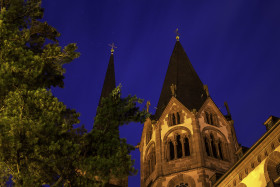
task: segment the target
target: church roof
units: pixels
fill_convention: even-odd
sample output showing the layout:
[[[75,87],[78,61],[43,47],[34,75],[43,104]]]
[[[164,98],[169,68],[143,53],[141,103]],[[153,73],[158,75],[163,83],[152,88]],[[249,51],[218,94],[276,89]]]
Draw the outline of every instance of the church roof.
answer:
[[[97,106],[100,106],[101,100],[101,98],[105,97],[104,98],[109,96],[109,95],[116,86],[115,79],[114,61],[114,58],[113,53],[111,53],[108,66],[107,69],[105,77],[101,94],[99,101],[99,105]]]
[[[198,111],[206,99],[207,97],[206,93],[204,89],[203,84],[199,77],[195,71],[189,59],[180,42],[177,39],[174,49],[172,53],[167,71],[158,103],[157,108],[155,115],[155,119],[159,119],[162,113],[170,100],[172,96],[171,85],[176,85],[175,92],[175,97],[184,105],[190,110],[195,109]]]

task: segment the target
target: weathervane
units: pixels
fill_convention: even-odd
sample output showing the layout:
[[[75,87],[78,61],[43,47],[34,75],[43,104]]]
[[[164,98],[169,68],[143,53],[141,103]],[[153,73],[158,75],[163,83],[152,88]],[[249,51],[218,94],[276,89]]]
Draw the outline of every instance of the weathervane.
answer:
[[[114,42],[111,44],[108,45],[111,47],[111,54],[115,53],[114,52],[114,48],[117,48],[114,43]]]
[[[176,40],[179,41],[179,35],[180,35],[178,31],[178,29],[177,27],[175,31],[174,31],[176,35]]]

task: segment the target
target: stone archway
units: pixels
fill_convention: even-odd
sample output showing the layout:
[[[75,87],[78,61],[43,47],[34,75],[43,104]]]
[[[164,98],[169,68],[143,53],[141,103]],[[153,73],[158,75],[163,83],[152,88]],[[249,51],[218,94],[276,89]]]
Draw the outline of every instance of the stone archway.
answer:
[[[171,179],[168,184],[167,187],[174,187],[178,186],[182,187],[180,186],[194,187],[196,186],[195,182],[193,178],[187,175],[183,174],[180,174],[176,176]]]
[[[276,151],[275,151],[271,153],[266,160],[264,166],[264,172],[265,178],[267,183],[271,181],[274,182],[278,179],[279,181],[280,175],[280,152]]]

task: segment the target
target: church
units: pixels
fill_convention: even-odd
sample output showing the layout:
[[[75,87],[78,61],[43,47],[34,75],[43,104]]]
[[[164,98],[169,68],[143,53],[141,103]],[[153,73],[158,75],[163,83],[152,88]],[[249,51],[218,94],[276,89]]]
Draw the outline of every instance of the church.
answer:
[[[158,102],[156,112],[147,119],[143,126],[141,140],[137,147],[140,149],[140,165],[141,187],[223,187],[266,187],[280,186],[280,118],[273,116],[268,116],[268,118],[264,123],[267,130],[265,134],[250,148],[243,147],[238,143],[234,127],[234,123],[227,103],[225,102],[227,113],[223,114],[212,99],[207,86],[203,84],[193,67],[177,35],[175,45],[169,63],[167,71]],[[115,88],[114,56],[113,58],[114,46],[112,46],[111,54],[102,90],[101,97],[106,97]],[[110,186],[128,186],[127,179],[122,180],[112,180]],[[147,102],[147,109],[149,112],[149,102]]]

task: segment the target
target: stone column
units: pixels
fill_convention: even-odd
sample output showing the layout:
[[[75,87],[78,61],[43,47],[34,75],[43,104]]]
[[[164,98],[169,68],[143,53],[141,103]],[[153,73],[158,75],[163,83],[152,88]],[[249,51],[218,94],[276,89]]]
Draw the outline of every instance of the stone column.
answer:
[[[214,141],[210,138],[208,139],[207,137],[207,142],[209,150],[209,152],[211,157],[214,157],[212,146],[212,143],[210,142]]]
[[[167,141],[166,149],[167,147],[166,152],[166,158],[168,162],[170,159],[170,141]]]
[[[182,157],[183,157],[187,156],[185,154],[185,148],[184,144],[185,142],[184,137],[181,137],[182,151]]]
[[[220,152],[218,144],[218,141],[214,141],[214,145],[216,149],[218,159],[221,159]]]
[[[221,146],[222,146],[222,149],[224,160],[229,161],[230,159],[228,147],[228,144],[224,142],[223,142]]]
[[[177,159],[177,141],[175,141],[177,140],[173,141],[174,149],[174,159]]]
[[[162,164],[164,157],[164,155],[162,149],[163,144],[161,140],[161,125],[160,123],[156,123],[155,126],[155,158],[156,156],[155,160],[156,164],[155,169],[158,176],[161,176],[162,174]]]
[[[191,153],[192,153],[191,156],[195,156],[194,159],[196,156],[198,163],[198,167],[204,166],[205,164],[204,156],[203,152],[203,148],[202,145],[204,142],[202,138],[200,126],[197,114],[197,113],[195,110],[192,112],[193,114],[191,118],[192,120],[193,136],[192,139],[189,139],[189,142],[192,147],[190,147]]]

